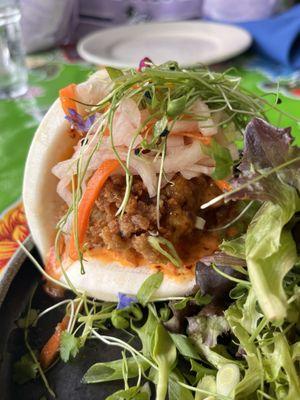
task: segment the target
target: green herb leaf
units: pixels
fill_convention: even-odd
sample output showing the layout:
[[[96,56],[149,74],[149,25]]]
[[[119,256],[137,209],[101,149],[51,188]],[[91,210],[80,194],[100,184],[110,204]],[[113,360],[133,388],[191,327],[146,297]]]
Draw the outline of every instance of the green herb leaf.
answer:
[[[162,322],[164,322],[168,321],[171,315],[171,310],[167,303],[159,309],[159,315]]]
[[[108,67],[105,68],[109,76],[113,81],[118,78],[125,75],[123,73],[122,70],[111,67],[106,66]]]
[[[75,358],[79,351],[81,344],[80,338],[75,337],[74,335],[66,331],[63,331],[61,335],[60,344],[60,355],[61,359],[65,362],[69,361],[71,357]]]
[[[197,363],[195,360],[191,359],[190,358],[191,367],[191,371],[196,372],[196,382],[199,382],[203,377],[207,375],[211,375],[215,376],[217,371],[216,369],[213,369],[205,367],[201,364]]]
[[[200,290],[195,294],[194,299],[195,303],[199,306],[210,304],[212,300],[212,296],[208,294],[206,295],[202,295]]]
[[[142,353],[147,357],[151,355],[152,351],[152,340],[157,326],[159,322],[151,311],[150,309],[149,311],[147,320],[143,326],[139,328],[132,324],[132,329],[136,332],[140,339],[142,343]]]
[[[243,378],[236,387],[235,392],[236,397],[238,400],[242,400],[248,397],[257,390],[264,378],[263,379],[264,370],[258,356],[259,351],[250,339],[250,335],[242,325],[241,322],[243,315],[243,308],[240,304],[236,302],[225,311],[225,316],[230,326],[233,333],[237,337],[241,347],[243,348],[246,353],[246,359],[248,367]]]
[[[207,392],[216,393],[216,384],[215,377],[210,375],[206,376],[204,376],[199,382],[197,386],[198,389],[201,389],[207,391]],[[208,397],[208,395],[204,393],[198,392],[197,392],[195,396],[195,400],[203,400],[208,399],[212,400],[216,397]]]
[[[187,304],[191,299],[191,297],[187,297],[179,301],[174,303],[173,306],[175,310],[183,310],[187,305]]]
[[[168,101],[167,108],[167,116],[172,117],[178,116],[179,115],[183,113],[186,107],[187,101],[187,96],[184,96],[174,99]]]
[[[230,298],[235,300],[243,298],[248,292],[248,288],[242,283],[238,283],[230,292],[229,294]]]
[[[179,301],[174,303],[172,306],[173,306],[175,310],[182,310],[186,307],[188,302],[192,301],[196,303],[198,305],[206,305],[210,303],[212,299],[213,298],[209,295],[203,295],[201,294],[201,290],[199,290],[194,296],[190,296],[186,297]]]
[[[123,310],[120,310],[114,309],[111,316],[111,321],[114,327],[118,329],[126,329],[129,325],[129,321],[123,316],[126,315],[128,316],[128,313],[124,313]]]
[[[140,387],[135,386],[125,390],[120,390],[111,395],[105,398],[107,399],[104,400],[149,400],[150,398],[148,393],[144,391],[141,391],[141,387]]]
[[[96,383],[113,381],[123,379],[123,359],[113,361],[100,363],[96,363],[90,367],[83,377],[83,382],[89,384]],[[136,360],[132,357],[127,358],[128,378],[133,378],[137,376],[139,371],[138,366]],[[142,359],[139,359],[138,362],[143,371],[146,371],[150,366],[147,362]]]
[[[21,359],[14,364],[13,380],[18,384],[22,384],[29,381],[37,376],[38,368],[38,364],[34,361],[29,353],[27,353],[21,357]]]
[[[177,253],[175,248],[172,243],[168,240],[160,236],[155,237],[153,236],[149,236],[148,239],[149,244],[157,251],[167,258],[172,263],[177,267],[181,267],[182,263]],[[169,252],[162,248],[161,244],[167,247],[169,251]]]
[[[177,370],[171,371],[168,391],[169,400],[193,400],[194,398],[192,392],[178,383],[178,382],[182,382],[185,383],[185,380],[181,373]]]
[[[209,146],[201,145],[204,152],[215,160],[215,168],[212,174],[211,173],[212,178],[217,180],[221,180],[229,176],[231,176],[232,172],[233,161],[229,150],[225,147],[221,145],[213,138]]]
[[[246,329],[248,333],[252,334],[255,330],[257,326],[259,321],[263,318],[263,314],[262,313],[258,311],[257,303],[257,299],[254,291],[252,287],[251,287],[248,293],[248,295],[245,302],[243,306],[243,315],[241,319],[240,320],[241,325]]]
[[[192,359],[200,360],[201,358],[194,344],[187,336],[180,334],[170,333],[170,335],[178,350],[183,356]]]
[[[153,295],[158,289],[161,286],[164,276],[162,272],[157,272],[148,277],[143,283],[140,288],[137,294],[137,298],[140,303],[144,306],[146,305]]]
[[[300,388],[299,371],[297,372],[296,368],[292,360],[290,352],[290,348],[287,340],[285,336],[281,333],[274,333],[274,351],[272,356],[272,362],[278,364],[278,372],[282,368],[285,372],[288,383],[288,393],[285,399],[290,400],[300,398]]]
[[[299,341],[295,343],[291,346],[292,354],[292,360],[295,361],[300,361],[300,341]]]
[[[223,240],[223,241],[219,247],[222,251],[231,256],[239,258],[245,259],[246,255],[245,254],[245,239],[246,235],[242,235],[234,239],[228,240]]]

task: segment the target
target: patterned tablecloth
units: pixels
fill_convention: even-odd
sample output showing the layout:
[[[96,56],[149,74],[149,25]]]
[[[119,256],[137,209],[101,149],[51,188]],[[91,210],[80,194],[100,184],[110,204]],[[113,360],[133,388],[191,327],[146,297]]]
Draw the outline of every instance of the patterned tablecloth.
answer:
[[[16,100],[0,100],[0,290],[1,288],[1,281],[5,280],[5,275],[11,267],[12,258],[18,247],[17,240],[24,241],[29,233],[20,196],[21,195],[23,171],[27,153],[34,133],[43,116],[56,97],[59,89],[72,82],[77,83],[85,79],[92,69],[87,64],[70,62],[62,51],[57,50],[52,52],[34,56],[28,58],[29,76],[29,89],[26,95]],[[214,66],[215,69],[225,69],[232,66],[236,67],[236,73],[242,77],[242,85],[254,92],[263,95],[272,92],[276,92],[279,83],[281,103],[279,107],[286,112],[295,116],[300,120],[300,71],[296,72],[277,65],[253,55],[248,54],[224,64]],[[275,112],[270,111],[269,116],[270,120],[276,124],[283,126],[291,125],[291,121],[285,116],[279,122]],[[300,129],[294,122],[293,127],[293,134],[296,139],[296,143],[300,146]]]

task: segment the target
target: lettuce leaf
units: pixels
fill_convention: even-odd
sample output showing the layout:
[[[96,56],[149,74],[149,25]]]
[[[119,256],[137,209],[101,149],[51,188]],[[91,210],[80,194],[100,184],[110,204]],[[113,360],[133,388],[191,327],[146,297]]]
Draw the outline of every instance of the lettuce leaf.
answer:
[[[232,331],[238,340],[240,345],[246,354],[245,357],[248,368],[246,368],[244,376],[235,389],[235,399],[240,400],[247,398],[258,389],[263,380],[264,372],[260,359],[261,358],[260,351],[250,339],[251,336],[244,325],[245,319],[243,321],[243,314],[245,310],[245,306],[241,308],[241,304],[235,303],[225,312],[225,317],[229,324]]]
[[[288,229],[284,229],[284,225],[290,220],[297,208],[295,202],[292,207],[290,203],[284,208],[277,204],[267,202],[261,208],[249,227],[246,238],[246,258],[250,280],[252,284],[262,310],[267,318],[279,324],[282,323],[287,314],[287,300],[283,285],[283,279],[296,262],[297,258],[296,246],[291,233]]]
[[[225,197],[228,199],[246,199],[269,200],[276,203],[280,200],[282,192],[287,185],[289,185],[300,191],[300,148],[291,146],[293,138],[290,133],[290,128],[280,129],[269,124],[265,121],[259,118],[254,118],[248,124],[245,131],[245,143],[242,161],[239,166],[240,174],[238,178],[233,182],[233,187],[241,187],[243,188]]]
[[[247,231],[245,241],[245,253],[250,279],[262,310],[267,318],[278,324],[282,323],[287,314],[287,300],[283,285],[283,278],[296,262],[297,253],[295,243],[290,231],[286,226],[300,208],[300,200],[298,191],[300,190],[300,148],[291,146],[293,138],[290,133],[290,128],[282,129],[277,128],[258,118],[254,118],[247,126],[245,133],[245,145],[243,157],[238,169],[242,172],[234,184],[243,189],[229,194],[228,198],[235,199],[255,199],[265,201],[252,220]],[[230,243],[224,243],[222,249],[232,254]],[[236,253],[236,245],[234,249]]]
[[[195,342],[202,343],[209,347],[213,347],[217,345],[217,337],[229,331],[229,326],[226,320],[223,316],[215,316],[217,315],[207,317],[202,315],[197,316],[188,318],[188,334]]]

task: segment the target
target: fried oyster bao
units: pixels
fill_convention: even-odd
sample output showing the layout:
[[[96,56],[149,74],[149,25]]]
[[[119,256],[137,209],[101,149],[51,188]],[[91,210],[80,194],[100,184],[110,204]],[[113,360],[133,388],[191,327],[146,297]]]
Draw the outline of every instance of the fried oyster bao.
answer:
[[[135,294],[143,281],[156,269],[163,270],[165,278],[156,296],[161,297],[182,295],[193,289],[195,283],[194,270],[198,260],[215,252],[222,238],[233,231],[223,230],[221,236],[218,228],[227,224],[238,213],[234,206],[220,202],[207,211],[201,211],[200,206],[229,189],[234,163],[239,157],[236,142],[252,114],[258,115],[261,109],[259,103],[238,90],[238,79],[221,74],[214,74],[205,70],[186,71],[179,69],[175,63],[168,63],[161,66],[145,66],[137,71],[133,70],[114,72],[98,71],[82,84],[68,86],[60,91],[60,97],[49,110],[37,131],[31,147],[26,167],[24,186],[24,199],[26,212],[32,234],[50,274],[63,281],[69,278],[76,289],[84,291],[89,295],[104,300],[116,300],[118,292]]]

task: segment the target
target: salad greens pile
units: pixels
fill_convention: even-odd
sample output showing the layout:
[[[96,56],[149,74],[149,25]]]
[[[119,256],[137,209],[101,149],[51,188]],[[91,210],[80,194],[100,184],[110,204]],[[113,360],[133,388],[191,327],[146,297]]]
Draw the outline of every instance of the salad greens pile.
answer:
[[[106,400],[165,400],[264,400],[300,400],[300,195],[300,149],[293,145],[290,130],[275,128],[263,119],[262,110],[257,118],[253,114],[244,131],[244,152],[231,183],[232,189],[201,207],[206,208],[220,200],[238,202],[248,208],[235,223],[246,222],[246,228],[242,234],[230,240],[223,241],[218,252],[199,261],[196,267],[196,290],[185,297],[163,299],[153,302],[152,297],[163,281],[163,274],[158,272],[150,276],[143,284],[135,297],[120,293],[118,304],[98,301],[88,298],[74,288],[75,298],[66,299],[38,315],[30,306],[23,324],[28,352],[15,364],[15,380],[21,384],[39,374],[48,386],[46,377],[39,364],[38,357],[31,347],[28,332],[45,315],[57,307],[66,307],[69,323],[60,340],[60,359],[67,362],[81,352],[87,340],[98,340],[107,345],[121,348],[120,358],[109,362],[98,362],[83,373],[83,384],[99,384],[110,381],[123,381],[124,388],[110,395]],[[168,102],[168,114],[183,110],[188,102],[185,93],[180,96],[185,84],[183,80],[178,87],[178,101]],[[184,78],[181,71],[162,71],[149,69],[144,73],[159,80]],[[128,341],[109,335],[108,327],[112,325],[128,335]],[[243,98],[234,99],[234,88],[224,80],[224,87],[228,92],[236,105]],[[122,75],[111,68],[110,73],[117,75],[123,92],[130,89],[122,81]],[[219,166],[224,161],[226,168],[227,158],[217,147],[214,151],[219,154]],[[32,260],[46,277],[58,285],[62,284],[46,274],[28,252]],[[155,97],[155,84],[146,89],[152,92],[152,102]],[[212,78],[208,71],[201,84]],[[234,111],[232,115],[240,121],[241,115]],[[197,80],[196,73],[191,71],[190,77]],[[190,97],[195,95],[192,84]],[[219,80],[226,79],[220,73]]]

